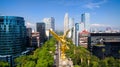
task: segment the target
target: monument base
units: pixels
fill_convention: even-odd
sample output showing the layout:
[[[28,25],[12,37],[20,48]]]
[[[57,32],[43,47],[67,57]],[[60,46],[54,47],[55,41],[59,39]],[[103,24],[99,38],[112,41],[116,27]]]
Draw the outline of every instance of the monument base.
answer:
[[[60,59],[59,67],[73,67],[73,64],[71,60],[65,59]]]

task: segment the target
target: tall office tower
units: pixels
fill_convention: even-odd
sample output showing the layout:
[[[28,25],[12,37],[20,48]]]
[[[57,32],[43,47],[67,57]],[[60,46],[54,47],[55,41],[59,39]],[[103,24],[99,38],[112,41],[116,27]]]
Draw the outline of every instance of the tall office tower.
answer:
[[[89,13],[85,13],[81,15],[81,22],[85,23],[84,24],[85,31],[86,29],[89,33],[90,29],[90,14]]]
[[[84,23],[82,22],[81,21],[79,29],[80,31],[81,32],[85,30]]]
[[[79,44],[79,34],[80,30],[79,32],[80,23],[75,23],[75,45],[78,46]]]
[[[69,18],[68,13],[66,13],[64,19],[64,34],[69,28]]]
[[[27,36],[31,37],[32,36],[31,32],[32,34],[32,28],[27,28],[26,30]]]
[[[33,48],[34,46],[35,48],[40,47],[40,40],[38,39],[40,39],[39,36],[40,36],[39,33],[40,32],[32,32],[31,43]]]
[[[25,50],[26,38],[26,27],[24,23],[25,22],[24,19],[25,18],[13,16],[0,16],[0,55],[11,55],[13,58],[20,55],[21,53],[21,52]],[[9,59],[8,62],[10,62]]]
[[[37,28],[37,32],[39,32],[39,36],[40,44],[41,46],[45,41],[46,36],[45,35],[45,23],[41,22],[38,22],[36,28]]]
[[[73,32],[72,39],[74,45],[75,43],[75,25],[73,28]]]
[[[68,26],[70,30],[69,34],[68,32],[68,37],[71,38],[73,37],[73,32],[74,22],[74,18],[70,18],[69,21],[69,26]]]
[[[55,20],[52,16],[51,18],[44,18],[43,21],[45,24],[45,30],[47,38],[49,39],[49,37],[53,35],[50,35],[49,30],[49,29],[53,29],[51,30],[55,31]]]
[[[74,26],[74,18],[70,18],[69,21],[69,29],[72,29]]]
[[[32,32],[32,28],[28,28],[26,29],[27,37],[27,42],[26,40],[27,47],[30,47],[31,46],[31,42]]]
[[[11,55],[16,56],[20,54],[23,50],[25,50],[25,49],[24,46],[25,48],[26,34],[26,28],[24,22],[24,18],[20,17],[12,16],[0,16],[0,55]]]

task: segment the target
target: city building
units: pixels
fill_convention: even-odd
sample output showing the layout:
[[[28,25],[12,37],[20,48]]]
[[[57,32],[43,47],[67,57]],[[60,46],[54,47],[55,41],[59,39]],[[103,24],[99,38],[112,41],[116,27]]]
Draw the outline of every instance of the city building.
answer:
[[[101,59],[104,59],[105,57],[105,45],[94,45],[92,49],[93,50],[92,53],[94,55]]]
[[[25,22],[23,17],[11,16],[0,16],[0,55],[3,55],[1,56],[6,55],[11,55],[12,57],[13,58],[14,58],[20,55],[22,51],[26,50],[26,29]]]
[[[69,27],[68,25],[70,32],[69,30],[68,37],[68,38],[72,38],[73,37],[73,33],[74,23],[74,18],[70,18],[69,21]]]
[[[79,33],[79,45],[84,47],[87,48],[88,44],[88,42],[89,32],[85,30],[83,30],[83,31]]]
[[[27,34],[26,37],[27,35],[26,40],[27,40],[26,43],[27,47],[30,47],[31,46],[31,42],[32,32],[32,28],[27,28],[26,31]]]
[[[75,37],[79,38],[75,40],[76,42],[76,44],[86,47],[87,47],[87,44],[89,43],[87,43],[90,30],[90,24],[89,26],[90,21],[90,17],[89,13],[85,13],[81,15],[81,22],[78,24],[79,28],[79,32],[78,30],[79,34],[77,33],[75,33],[79,35]],[[77,41],[78,39],[78,43]]]
[[[73,44],[75,44],[75,25],[72,30],[73,33],[71,39],[72,37]]]
[[[32,47],[36,47],[34,48],[40,47],[40,44],[39,35],[40,37],[39,32],[32,32],[32,36],[31,41]]]
[[[69,21],[69,27],[68,25],[69,29],[72,29],[73,28],[75,23],[74,22],[74,18],[70,18]]]
[[[103,47],[100,46],[103,45],[105,46],[104,49],[104,56],[112,56],[116,58],[120,58],[119,54],[120,44],[120,33],[90,33],[90,36],[88,38],[88,48],[91,52],[92,53],[97,56],[101,58],[102,58],[104,57],[99,55],[101,54],[97,54],[98,52],[95,53],[95,51],[98,51],[96,49],[99,48],[100,50],[99,51],[101,51],[101,47],[102,49]]]
[[[38,22],[36,26],[37,30],[38,33],[39,31],[39,36],[40,44],[42,45],[45,41],[46,37],[45,32],[45,23],[42,22]]]
[[[31,37],[32,36],[31,32],[32,34],[32,28],[27,28],[26,30],[27,36]]]
[[[53,29],[51,30],[55,31],[55,19],[52,17],[48,18],[44,18],[43,21],[45,24],[45,32],[48,39],[52,36],[49,32],[49,29]]]
[[[80,24],[79,31],[81,32],[85,30],[84,23],[82,21]],[[87,30],[86,29],[86,31],[87,31]]]
[[[115,58],[119,58],[120,60],[120,40],[114,40],[110,41],[112,40],[106,40],[108,41],[104,41],[105,47],[105,56],[113,56]]]
[[[16,56],[20,54],[23,50],[25,50],[25,48],[24,48],[26,43],[25,44],[26,38],[26,28],[24,22],[24,18],[20,17],[12,16],[0,16],[0,48],[1,46],[0,51],[0,55],[11,55]]]
[[[66,13],[64,19],[64,35],[65,33],[69,28],[69,18],[68,13]]]
[[[75,39],[74,37],[75,41],[74,41],[76,46],[80,45],[79,44],[79,28],[80,24],[79,23],[75,23]]]
[[[88,13],[83,13],[81,16],[81,22],[85,24],[84,25],[85,31],[86,29],[89,33],[90,29],[90,14]]]
[[[11,67],[13,66],[13,60],[11,55],[0,55],[0,61],[2,61],[9,62],[10,66]]]

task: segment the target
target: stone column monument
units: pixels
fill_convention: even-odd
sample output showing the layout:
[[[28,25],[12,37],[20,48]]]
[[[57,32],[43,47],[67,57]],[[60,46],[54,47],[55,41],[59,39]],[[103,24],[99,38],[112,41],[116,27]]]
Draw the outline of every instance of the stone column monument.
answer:
[[[60,52],[59,64],[60,65],[56,67],[73,67],[73,63],[72,65],[71,61],[69,61],[67,57],[65,55],[65,51],[69,49],[68,45],[67,47],[68,42],[66,41],[66,37],[70,30],[66,31],[67,32],[63,34],[65,35],[60,36],[55,33],[54,31],[50,30],[49,31],[53,36],[54,37],[55,37],[58,42],[60,42],[59,46],[60,44],[60,50],[59,48]]]

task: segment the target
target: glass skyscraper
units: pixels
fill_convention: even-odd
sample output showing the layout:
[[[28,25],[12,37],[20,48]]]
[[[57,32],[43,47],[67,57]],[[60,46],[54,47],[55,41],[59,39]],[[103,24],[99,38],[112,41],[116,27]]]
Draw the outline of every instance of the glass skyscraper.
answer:
[[[69,28],[69,17],[68,13],[66,13],[64,19],[64,35]]]
[[[0,16],[0,55],[5,55],[18,56],[24,49],[25,51],[26,36],[26,30],[24,18],[20,17],[12,16]]]
[[[78,37],[79,33],[79,28],[80,24],[79,23],[75,23],[75,45],[78,46],[79,44],[78,39],[79,35]]]
[[[81,22],[84,23],[84,29],[88,31],[90,30],[90,14],[89,13],[85,13],[81,15]]]
[[[49,32],[49,29],[53,29],[51,30],[55,31],[55,19],[52,17],[48,18],[44,18],[43,21],[45,24],[45,30],[46,36],[48,39],[52,36]]]
[[[40,44],[41,46],[45,41],[46,36],[45,33],[45,23],[43,22],[38,22],[36,25],[37,32],[39,32],[39,36]]]

